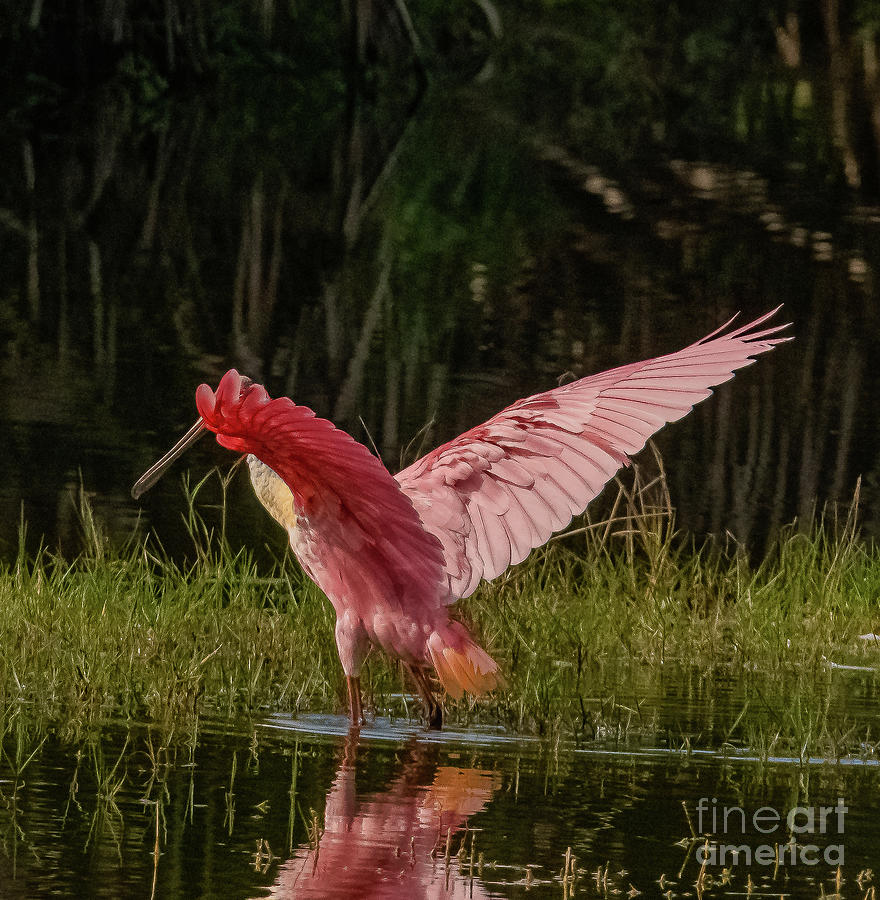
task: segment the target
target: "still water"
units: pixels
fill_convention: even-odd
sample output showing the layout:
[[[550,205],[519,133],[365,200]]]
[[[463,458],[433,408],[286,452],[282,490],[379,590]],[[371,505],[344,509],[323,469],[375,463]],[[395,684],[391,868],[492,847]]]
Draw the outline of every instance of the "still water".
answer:
[[[43,542],[72,556],[83,544],[76,499],[85,493],[107,540],[118,544],[152,529],[174,556],[192,550],[180,517],[185,508],[178,469],[136,504],[129,496],[130,484],[195,420],[194,389],[203,380],[215,385],[230,365],[333,420],[379,452],[391,471],[518,399],[572,378],[681,348],[742,311],[743,321],[781,305],[795,339],[745,371],[659,439],[681,528],[762,547],[780,526],[833,502],[847,503],[861,474],[864,529],[880,534],[880,436],[875,408],[880,331],[874,274],[880,264],[879,210],[865,205],[825,206],[743,168],[671,159],[628,170],[607,171],[491,117],[480,97],[453,92],[428,94],[411,120],[355,238],[331,212],[358,173],[341,170],[341,188],[294,169],[277,172],[261,149],[248,150],[233,172],[226,131],[216,131],[200,97],[196,107],[169,105],[166,145],[130,144],[124,120],[103,107],[99,124],[83,120],[76,138],[99,159],[113,134],[104,181],[62,142],[36,144],[34,195],[17,195],[19,219],[33,206],[34,246],[8,240],[0,249],[0,334],[4,341],[0,370],[7,388],[0,401],[0,558],[15,555],[23,515],[30,551]],[[282,553],[285,538],[251,497],[246,478],[235,478],[227,533],[233,543]],[[233,458],[208,439],[188,457],[195,478]],[[57,209],[99,202],[100,215],[59,217]],[[342,122],[315,158],[331,158],[334,142],[348,135]],[[22,300],[36,270],[31,307]],[[220,498],[208,489],[202,498],[210,508]]]
[[[575,748],[513,738],[491,728],[428,734],[416,726],[377,718],[358,735],[348,734],[343,717],[274,717],[239,729],[214,723],[169,745],[145,727],[111,727],[73,746],[54,736],[30,743],[6,739],[0,769],[0,898],[149,897],[167,898],[352,897],[425,898],[613,896],[783,896],[787,897],[864,896],[880,863],[880,822],[877,815],[880,766],[871,752],[832,762],[757,757],[746,752],[685,751],[662,742],[595,742]]]

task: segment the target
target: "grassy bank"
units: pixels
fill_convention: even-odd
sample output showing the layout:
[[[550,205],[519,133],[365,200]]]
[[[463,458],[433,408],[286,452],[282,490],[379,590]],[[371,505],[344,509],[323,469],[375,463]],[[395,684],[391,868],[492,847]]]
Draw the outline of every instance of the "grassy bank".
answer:
[[[873,666],[880,663],[880,646],[859,636],[879,630],[880,554],[857,538],[855,503],[843,519],[831,516],[785,531],[759,564],[736,547],[696,546],[674,530],[674,517],[662,482],[638,483],[621,491],[609,517],[538,551],[530,560],[461,604],[461,611],[506,670],[509,690],[474,704],[450,704],[450,718],[461,723],[494,722],[522,732],[590,738],[664,734],[672,742],[746,745],[761,752],[837,753],[871,745],[871,724],[850,704],[853,696],[869,702],[877,688]],[[326,600],[299,572],[293,559],[282,559],[271,573],[260,572],[247,552],[233,553],[204,527],[193,496],[190,523],[196,560],[184,568],[143,542],[115,552],[107,551],[87,508],[81,510],[91,549],[72,563],[43,552],[31,560],[23,553],[0,571],[0,710],[4,724],[20,716],[73,733],[111,718],[148,720],[168,728],[191,728],[201,716],[254,716],[270,711],[343,711],[344,686],[333,640],[333,613]],[[379,713],[407,714],[406,684],[397,666],[374,653],[365,674],[366,701]]]

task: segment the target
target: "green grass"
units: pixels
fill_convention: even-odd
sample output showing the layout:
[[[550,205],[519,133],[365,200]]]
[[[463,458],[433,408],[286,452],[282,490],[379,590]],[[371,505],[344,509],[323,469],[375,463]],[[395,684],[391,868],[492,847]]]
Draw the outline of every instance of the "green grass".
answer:
[[[488,699],[448,704],[450,721],[498,723],[520,732],[581,738],[664,737],[688,750],[695,743],[746,745],[758,753],[836,754],[872,744],[870,725],[850,701],[876,690],[875,673],[829,668],[828,662],[871,667],[880,659],[880,648],[858,635],[879,630],[880,554],[857,535],[857,496],[843,518],[832,515],[788,528],[758,564],[736,546],[700,546],[677,533],[661,470],[661,477],[645,484],[637,473],[629,488],[621,487],[608,519],[595,523],[585,519],[575,533],[536,552],[530,560],[460,604],[462,617],[473,626],[508,674],[508,689]],[[0,571],[0,735],[18,719],[74,735],[109,720],[149,721],[171,731],[192,729],[201,717],[253,717],[271,711],[344,711],[346,694],[334,644],[332,608],[287,556],[269,574],[259,570],[248,551],[231,552],[222,533],[212,534],[198,512],[201,483],[189,491],[189,526],[195,548],[194,561],[185,567],[173,562],[149,540],[109,551],[86,505],[80,510],[89,548],[78,560],[66,561],[44,551],[29,559],[23,551]],[[367,704],[385,715],[417,715],[399,667],[374,652],[364,673]],[[675,698],[685,707],[699,706],[707,724],[678,723]]]

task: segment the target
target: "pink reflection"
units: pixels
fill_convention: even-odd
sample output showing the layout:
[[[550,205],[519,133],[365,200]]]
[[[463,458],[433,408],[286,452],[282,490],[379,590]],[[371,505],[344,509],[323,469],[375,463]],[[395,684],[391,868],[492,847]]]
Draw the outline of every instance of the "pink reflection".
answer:
[[[470,879],[469,863],[463,861],[460,872],[456,855],[464,837],[463,827],[467,819],[485,807],[501,781],[495,772],[452,766],[436,766],[430,761],[431,750],[414,746],[409,749],[403,771],[387,790],[360,798],[356,795],[354,758],[357,746],[357,731],[350,733],[344,757],[327,797],[323,831],[316,849],[302,847],[281,868],[268,896],[280,898],[384,898],[439,900],[489,897],[475,877]],[[451,856],[448,868],[445,860],[446,834],[452,829]],[[470,853],[470,837],[465,846]]]

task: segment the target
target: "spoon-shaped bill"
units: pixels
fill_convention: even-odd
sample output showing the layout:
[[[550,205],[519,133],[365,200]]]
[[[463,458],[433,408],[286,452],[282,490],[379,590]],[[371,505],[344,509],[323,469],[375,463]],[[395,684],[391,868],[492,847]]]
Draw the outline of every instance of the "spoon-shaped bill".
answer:
[[[206,427],[203,420],[199,418],[171,449],[149,468],[134,485],[131,492],[133,498],[137,499],[157,482],[172,463],[205,433]]]

